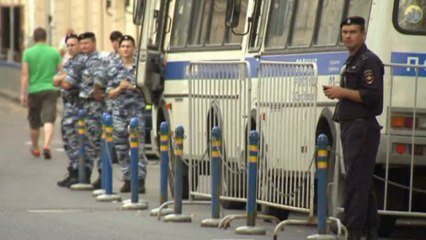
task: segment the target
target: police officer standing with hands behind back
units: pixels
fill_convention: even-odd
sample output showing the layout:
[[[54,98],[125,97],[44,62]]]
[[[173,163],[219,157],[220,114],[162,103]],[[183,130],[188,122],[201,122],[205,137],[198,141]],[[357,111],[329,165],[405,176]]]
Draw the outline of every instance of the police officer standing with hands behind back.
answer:
[[[341,34],[343,42],[349,52],[349,56],[343,67],[340,86],[323,86],[325,95],[331,99],[339,99],[335,112],[335,120],[340,122],[341,138],[346,171],[344,190],[344,212],[343,223],[349,230],[349,240],[360,240],[365,230],[368,240],[376,240],[378,223],[377,202],[373,185],[373,177],[376,157],[380,140],[380,131],[381,127],[378,123],[375,116],[380,115],[383,109],[383,80],[384,68],[380,59],[366,47],[365,42],[366,37],[365,20],[361,17],[356,16],[345,19],[341,24]]]

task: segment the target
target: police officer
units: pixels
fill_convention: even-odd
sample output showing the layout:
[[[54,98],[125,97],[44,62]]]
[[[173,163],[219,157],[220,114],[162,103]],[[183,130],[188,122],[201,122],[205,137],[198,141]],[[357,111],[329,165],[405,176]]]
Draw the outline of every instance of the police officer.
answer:
[[[118,69],[121,65],[121,57],[119,53],[119,42],[123,35],[120,31],[112,31],[110,34],[110,40],[113,51],[108,54],[105,61],[106,65],[107,73],[107,80],[108,82],[112,81],[116,78],[118,71]],[[107,98],[106,101],[107,112],[112,113],[112,105],[113,101],[112,100]],[[118,163],[118,159],[117,154],[115,150],[115,148],[113,148],[112,155],[112,162],[114,163]]]
[[[66,75],[75,64],[81,56],[79,47],[78,36],[71,33],[66,36],[65,41],[68,50],[68,54],[70,57],[65,63],[63,67],[63,72],[56,75],[54,79],[54,84],[61,88],[60,92],[63,102],[63,114],[61,124],[61,132],[64,145],[64,149],[70,161],[67,169],[68,171],[68,176],[64,179],[57,182],[58,186],[63,187],[68,187],[78,182],[78,134],[76,129],[76,125],[78,120],[77,116],[79,109],[79,103],[78,99],[79,91],[79,83],[76,81],[65,81]]]
[[[92,183],[95,189],[100,189],[101,185],[101,169],[100,148],[102,128],[102,115],[106,109],[104,100],[105,96],[104,87],[106,87],[106,72],[104,60],[96,48],[96,38],[94,33],[90,32],[86,32],[79,35],[80,50],[86,57],[79,60],[82,60],[75,65],[78,66],[84,66],[80,68],[75,68],[66,76],[72,81],[79,81],[80,91],[79,96],[82,102],[82,108],[86,111],[87,143],[85,146],[85,151],[90,163],[90,168],[86,171],[89,177],[94,163],[96,161],[99,174],[98,179]]]
[[[107,56],[105,61],[107,66],[106,65],[107,73],[107,80],[108,82],[113,81],[116,76],[117,76],[118,70],[118,69],[121,65],[121,57],[119,53],[119,42],[123,36],[123,34],[119,31],[112,31],[110,35],[110,39],[111,45],[113,49],[113,52],[109,53]],[[112,102],[109,101],[109,99],[106,99],[107,109],[108,113],[112,111]]]
[[[380,139],[380,127],[375,117],[381,113],[383,108],[383,81],[384,67],[380,59],[366,47],[365,42],[366,35],[365,26],[365,20],[361,17],[354,16],[346,19],[341,24],[341,33],[343,42],[348,50],[349,56],[343,67],[340,86],[324,86],[324,92],[327,97],[339,100],[335,113],[336,120],[340,122],[341,137],[346,173],[344,189],[344,216],[342,222],[348,228],[350,240],[360,240],[364,230],[367,235],[367,240],[377,240],[377,229],[378,223],[377,202],[373,186],[373,177],[376,157]]]
[[[107,93],[109,98],[113,99],[113,110],[114,142],[120,164],[125,182],[119,192],[130,192],[130,172],[129,139],[128,128],[131,118],[138,117],[140,124],[139,130],[140,142],[139,149],[140,159],[138,167],[138,175],[139,179],[138,188],[138,193],[145,193],[145,188],[146,166],[147,161],[145,157],[143,140],[144,126],[143,110],[145,106],[143,95],[136,87],[136,80],[135,76],[136,68],[136,60],[134,55],[135,51],[135,41],[133,37],[126,35],[120,40],[120,48],[121,60],[117,75],[113,81],[108,82]]]

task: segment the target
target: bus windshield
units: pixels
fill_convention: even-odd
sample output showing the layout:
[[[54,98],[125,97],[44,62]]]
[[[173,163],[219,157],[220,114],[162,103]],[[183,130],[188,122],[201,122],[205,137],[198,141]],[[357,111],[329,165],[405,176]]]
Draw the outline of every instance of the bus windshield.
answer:
[[[269,19],[266,33],[265,46],[266,50],[271,49],[309,48],[312,47],[338,46],[340,37],[339,31],[341,21],[348,16],[359,16],[369,19],[372,0],[349,0],[345,1],[331,0],[301,0],[297,1],[291,0],[271,0]]]
[[[411,34],[426,35],[426,19],[425,15],[426,5],[426,0],[397,0],[395,3],[393,19],[394,24],[397,30],[403,33],[407,34]]]

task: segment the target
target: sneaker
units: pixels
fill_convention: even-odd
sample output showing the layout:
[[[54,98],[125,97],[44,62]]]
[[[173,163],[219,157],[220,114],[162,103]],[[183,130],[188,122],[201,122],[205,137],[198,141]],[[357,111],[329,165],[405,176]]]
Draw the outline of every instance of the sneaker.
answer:
[[[39,158],[40,156],[40,151],[36,149],[32,148],[31,149],[31,154],[35,157]]]
[[[123,193],[127,193],[131,191],[131,187],[130,180],[125,180],[123,186],[120,188],[120,192]]]
[[[44,159],[49,160],[52,158],[51,151],[49,150],[51,149],[45,148],[44,147],[43,152]]]

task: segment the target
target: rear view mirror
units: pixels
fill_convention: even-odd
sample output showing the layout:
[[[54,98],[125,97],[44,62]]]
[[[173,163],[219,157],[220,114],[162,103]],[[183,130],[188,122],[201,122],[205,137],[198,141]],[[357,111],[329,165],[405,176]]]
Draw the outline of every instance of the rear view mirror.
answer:
[[[229,0],[227,1],[226,14],[226,18],[225,23],[226,27],[233,28],[237,27],[239,23],[240,14],[241,10],[241,0]]]
[[[134,0],[133,9],[133,23],[136,25],[140,25],[142,24],[144,8],[145,6],[146,0]]]

